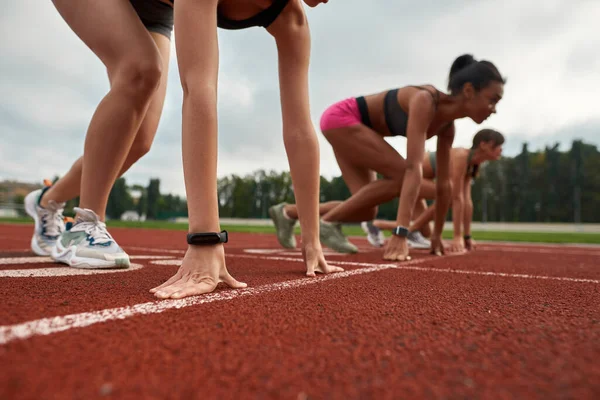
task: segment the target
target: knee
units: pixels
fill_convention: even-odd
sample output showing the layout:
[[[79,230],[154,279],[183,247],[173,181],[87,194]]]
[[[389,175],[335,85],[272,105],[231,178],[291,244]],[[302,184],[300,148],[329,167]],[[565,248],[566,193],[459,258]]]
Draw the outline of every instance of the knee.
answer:
[[[147,135],[141,135],[140,140],[136,139],[133,144],[130,150],[129,154],[129,158],[134,162],[140,159],[144,156],[150,151],[152,144],[152,140],[145,137]]]
[[[146,99],[150,98],[157,89],[160,84],[162,73],[162,64],[160,56],[129,60],[121,64],[118,68],[114,82],[113,87],[115,86],[125,91],[132,96]]]

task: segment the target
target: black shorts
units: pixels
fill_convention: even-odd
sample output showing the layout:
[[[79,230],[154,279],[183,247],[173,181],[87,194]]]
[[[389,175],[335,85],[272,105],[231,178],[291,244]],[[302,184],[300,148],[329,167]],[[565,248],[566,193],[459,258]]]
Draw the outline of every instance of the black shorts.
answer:
[[[159,0],[129,0],[144,25],[148,31],[158,33],[163,35],[170,39],[174,24],[173,11],[173,7]]]

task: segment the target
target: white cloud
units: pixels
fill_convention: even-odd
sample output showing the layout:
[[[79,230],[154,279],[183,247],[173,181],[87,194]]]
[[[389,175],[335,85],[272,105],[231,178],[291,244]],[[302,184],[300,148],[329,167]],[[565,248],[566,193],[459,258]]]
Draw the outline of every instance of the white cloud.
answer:
[[[456,145],[468,146],[474,133],[480,128],[491,127],[502,131],[507,137],[506,150],[517,152],[524,139],[538,144],[559,140],[568,144],[579,131],[585,132],[585,139],[600,145],[600,135],[592,134],[598,125],[596,93],[600,87],[596,76],[600,63],[597,23],[600,17],[600,2],[593,0],[508,0],[500,2],[493,0],[427,0],[420,2],[397,0],[331,0],[328,4],[307,10],[313,37],[310,83],[312,117],[317,129],[320,113],[329,105],[346,97],[371,93],[408,84],[432,83],[441,89],[445,88],[448,69],[455,57],[466,52],[494,62],[508,79],[504,98],[498,108],[498,113],[481,126],[465,120],[459,121]],[[108,88],[104,67],[67,26],[51,3],[24,0],[9,3],[0,17],[0,90],[3,95],[0,99],[0,170],[2,176],[33,181],[65,172],[80,154],[87,125],[95,107]],[[277,57],[273,39],[260,28],[242,32],[219,31],[220,48],[219,101],[219,175],[246,174],[258,168],[288,170],[282,137],[277,72]],[[154,148],[125,175],[132,182],[145,184],[150,177],[160,177],[163,191],[184,194],[181,160],[181,91],[173,47],[165,106]],[[320,133],[322,174],[328,177],[340,174],[330,147]],[[401,153],[405,155],[406,140],[393,137],[389,142]],[[427,149],[435,148],[435,139],[427,142]]]

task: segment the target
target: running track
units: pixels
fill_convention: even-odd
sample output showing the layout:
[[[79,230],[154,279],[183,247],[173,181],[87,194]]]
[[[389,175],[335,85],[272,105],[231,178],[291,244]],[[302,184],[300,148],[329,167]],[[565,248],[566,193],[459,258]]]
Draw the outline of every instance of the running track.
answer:
[[[185,233],[171,231],[111,229],[116,239],[132,256],[133,267],[128,270],[113,270],[100,274],[66,268],[28,251],[31,226],[0,224],[0,292],[3,298],[0,315],[0,399],[242,399],[384,399],[388,398],[503,399],[599,399],[600,391],[600,247],[550,246],[487,244],[466,255],[435,258],[422,251],[408,263],[388,263],[362,239],[354,240],[364,252],[349,256],[326,254],[331,264],[343,266],[346,272],[315,278],[305,278],[299,252],[280,250],[273,235],[232,233],[226,246],[228,269],[238,279],[249,284],[247,289],[235,290],[220,288],[212,294],[179,300],[158,301],[147,291],[173,275],[184,252]]]

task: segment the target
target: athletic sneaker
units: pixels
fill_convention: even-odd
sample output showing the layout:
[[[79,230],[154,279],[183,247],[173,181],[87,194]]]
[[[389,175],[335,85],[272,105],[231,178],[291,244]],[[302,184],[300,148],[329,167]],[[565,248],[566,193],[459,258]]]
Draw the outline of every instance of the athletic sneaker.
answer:
[[[382,231],[378,227],[374,226],[372,221],[361,222],[361,227],[367,236],[368,241],[372,246],[377,247],[383,247],[385,241],[385,237]]]
[[[431,248],[431,242],[422,235],[420,231],[413,231],[408,233],[407,238],[407,243],[410,248],[421,249],[427,249]]]
[[[44,188],[36,190],[27,195],[24,200],[24,206],[27,214],[33,218],[35,223],[34,232],[31,241],[31,249],[36,255],[43,256],[49,256],[59,237],[65,231],[65,225],[63,221],[63,210],[66,203],[60,203],[50,200],[48,206],[45,208],[40,205],[41,196],[49,189],[49,185]]]
[[[274,224],[276,230],[278,242],[285,248],[296,248],[296,241],[294,233],[294,227],[297,221],[289,218],[284,215],[284,208],[288,203],[281,203],[269,208],[269,214]]]
[[[341,230],[341,224],[330,223],[320,220],[320,240],[322,244],[339,253],[358,253],[358,248],[350,242],[343,234]]]
[[[90,269],[99,268],[128,268],[130,264],[129,257],[118,245],[106,229],[106,224],[100,221],[97,214],[94,211],[87,209],[76,208],[73,210],[78,214],[75,223],[70,229],[63,232],[52,251],[51,256],[55,261],[65,263],[72,267]]]

